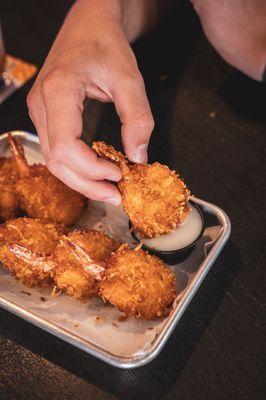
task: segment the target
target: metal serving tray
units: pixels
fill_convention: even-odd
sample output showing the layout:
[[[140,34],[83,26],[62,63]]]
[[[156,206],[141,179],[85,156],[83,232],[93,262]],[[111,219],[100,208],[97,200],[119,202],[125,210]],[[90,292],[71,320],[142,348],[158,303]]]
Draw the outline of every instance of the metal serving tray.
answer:
[[[51,298],[50,293],[41,289],[29,289],[19,283],[0,266],[0,306],[39,327],[92,355],[114,366],[122,368],[133,368],[142,366],[153,360],[160,352],[221,251],[230,235],[230,221],[226,214],[219,207],[199,199],[192,199],[201,207],[207,221],[211,221],[205,231],[203,239],[188,259],[183,263],[173,267],[179,281],[183,277],[183,290],[174,304],[171,314],[167,317],[159,321],[141,321],[132,319],[122,322],[120,318],[121,314],[111,306],[103,306],[98,299],[85,305],[61,295],[58,299]],[[77,225],[105,229],[108,233],[116,237],[116,233],[120,232],[119,240],[130,241],[130,237],[126,234],[127,220],[122,211],[113,208],[110,210],[106,209],[101,213],[103,205],[96,202],[86,215]],[[27,157],[33,162],[40,162],[41,158],[38,137],[23,131],[14,131],[13,134],[19,137],[25,148]],[[0,157],[8,154],[7,134],[2,134],[0,138]],[[96,222],[99,215],[103,215],[101,222]],[[106,225],[106,218],[112,219]]]

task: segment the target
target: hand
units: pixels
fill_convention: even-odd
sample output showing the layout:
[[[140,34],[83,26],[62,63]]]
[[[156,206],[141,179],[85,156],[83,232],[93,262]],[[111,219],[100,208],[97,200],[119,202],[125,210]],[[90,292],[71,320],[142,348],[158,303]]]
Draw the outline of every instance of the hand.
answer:
[[[227,62],[251,77],[257,80],[261,80],[266,67],[266,0],[192,0],[194,7],[199,15],[206,35],[210,42]]]
[[[121,177],[120,169],[115,165],[105,160],[98,158],[94,152],[80,140],[82,129],[82,120],[83,102],[86,97],[104,102],[113,101],[122,124],[122,140],[125,152],[130,160],[137,163],[147,161],[147,147],[154,123],[145,90],[144,82],[122,26],[122,7],[119,1],[111,0],[80,0],[75,3],[62,28],[28,97],[28,104],[30,115],[37,129],[43,153],[49,170],[60,179],[72,188],[90,198],[117,204],[121,202],[120,194],[114,185],[106,181],[119,181]]]

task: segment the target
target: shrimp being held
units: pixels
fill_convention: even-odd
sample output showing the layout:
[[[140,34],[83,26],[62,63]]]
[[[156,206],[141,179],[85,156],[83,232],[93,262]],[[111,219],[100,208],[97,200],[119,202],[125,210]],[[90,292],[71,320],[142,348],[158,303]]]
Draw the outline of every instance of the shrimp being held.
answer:
[[[92,147],[98,155],[110,160],[117,164],[121,168],[122,174],[122,180],[117,184],[122,196],[122,201],[123,207],[130,219],[134,230],[136,230],[143,236],[149,238],[170,232],[183,222],[189,210],[188,205],[189,191],[184,183],[175,172],[170,170],[168,167],[157,162],[150,164],[135,164],[129,163],[125,156],[121,153],[116,151],[113,147],[108,145],[103,142],[94,142]]]
[[[50,173],[46,166],[40,164],[28,165],[27,161],[25,157],[23,148],[20,142],[10,134],[9,141],[11,148],[11,152],[14,165],[19,178],[16,183],[16,192],[19,197],[21,209],[26,212],[29,217],[43,219],[43,220],[68,226],[72,225],[81,215],[85,208],[86,202],[84,197],[67,186]]]

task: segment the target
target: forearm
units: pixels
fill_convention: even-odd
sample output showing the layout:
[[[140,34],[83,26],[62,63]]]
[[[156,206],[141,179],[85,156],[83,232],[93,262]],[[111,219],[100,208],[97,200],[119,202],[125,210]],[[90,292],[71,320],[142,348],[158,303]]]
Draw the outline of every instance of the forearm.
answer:
[[[155,27],[161,16],[173,1],[169,0],[119,0],[119,2],[122,7],[122,20],[121,20],[123,29],[129,42],[132,42]]]
[[[77,0],[67,18],[72,20],[76,19],[77,24],[86,24],[87,20],[86,15],[88,15],[90,20],[94,17],[94,24],[102,23],[102,21],[110,20],[111,19],[122,27],[123,30],[127,39],[130,43],[150,30],[155,26],[163,12],[169,8],[169,4],[171,4],[173,0]]]
[[[263,72],[266,66],[266,0],[191,0],[199,16],[206,35],[210,42],[227,62],[251,77],[258,80],[262,80]]]

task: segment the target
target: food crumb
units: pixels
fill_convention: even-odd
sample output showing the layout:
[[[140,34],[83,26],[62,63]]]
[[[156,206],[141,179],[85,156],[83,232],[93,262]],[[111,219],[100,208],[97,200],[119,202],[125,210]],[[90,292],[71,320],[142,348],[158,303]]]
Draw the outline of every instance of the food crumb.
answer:
[[[212,111],[214,112],[210,112],[209,115],[209,117],[213,119],[216,117],[216,112]]]
[[[119,325],[114,322],[111,324],[115,327],[118,327]]]
[[[96,322],[103,322],[104,318],[101,316],[96,316],[96,319],[95,317]]]
[[[146,328],[149,330],[153,330],[155,328],[151,327]]]
[[[42,302],[46,302],[47,300],[45,297],[41,296],[40,299]]]
[[[21,293],[23,294],[27,294],[25,295],[31,296],[31,293],[27,292],[22,290]]]
[[[74,327],[79,327],[79,323],[75,323],[77,324],[74,324]]]

